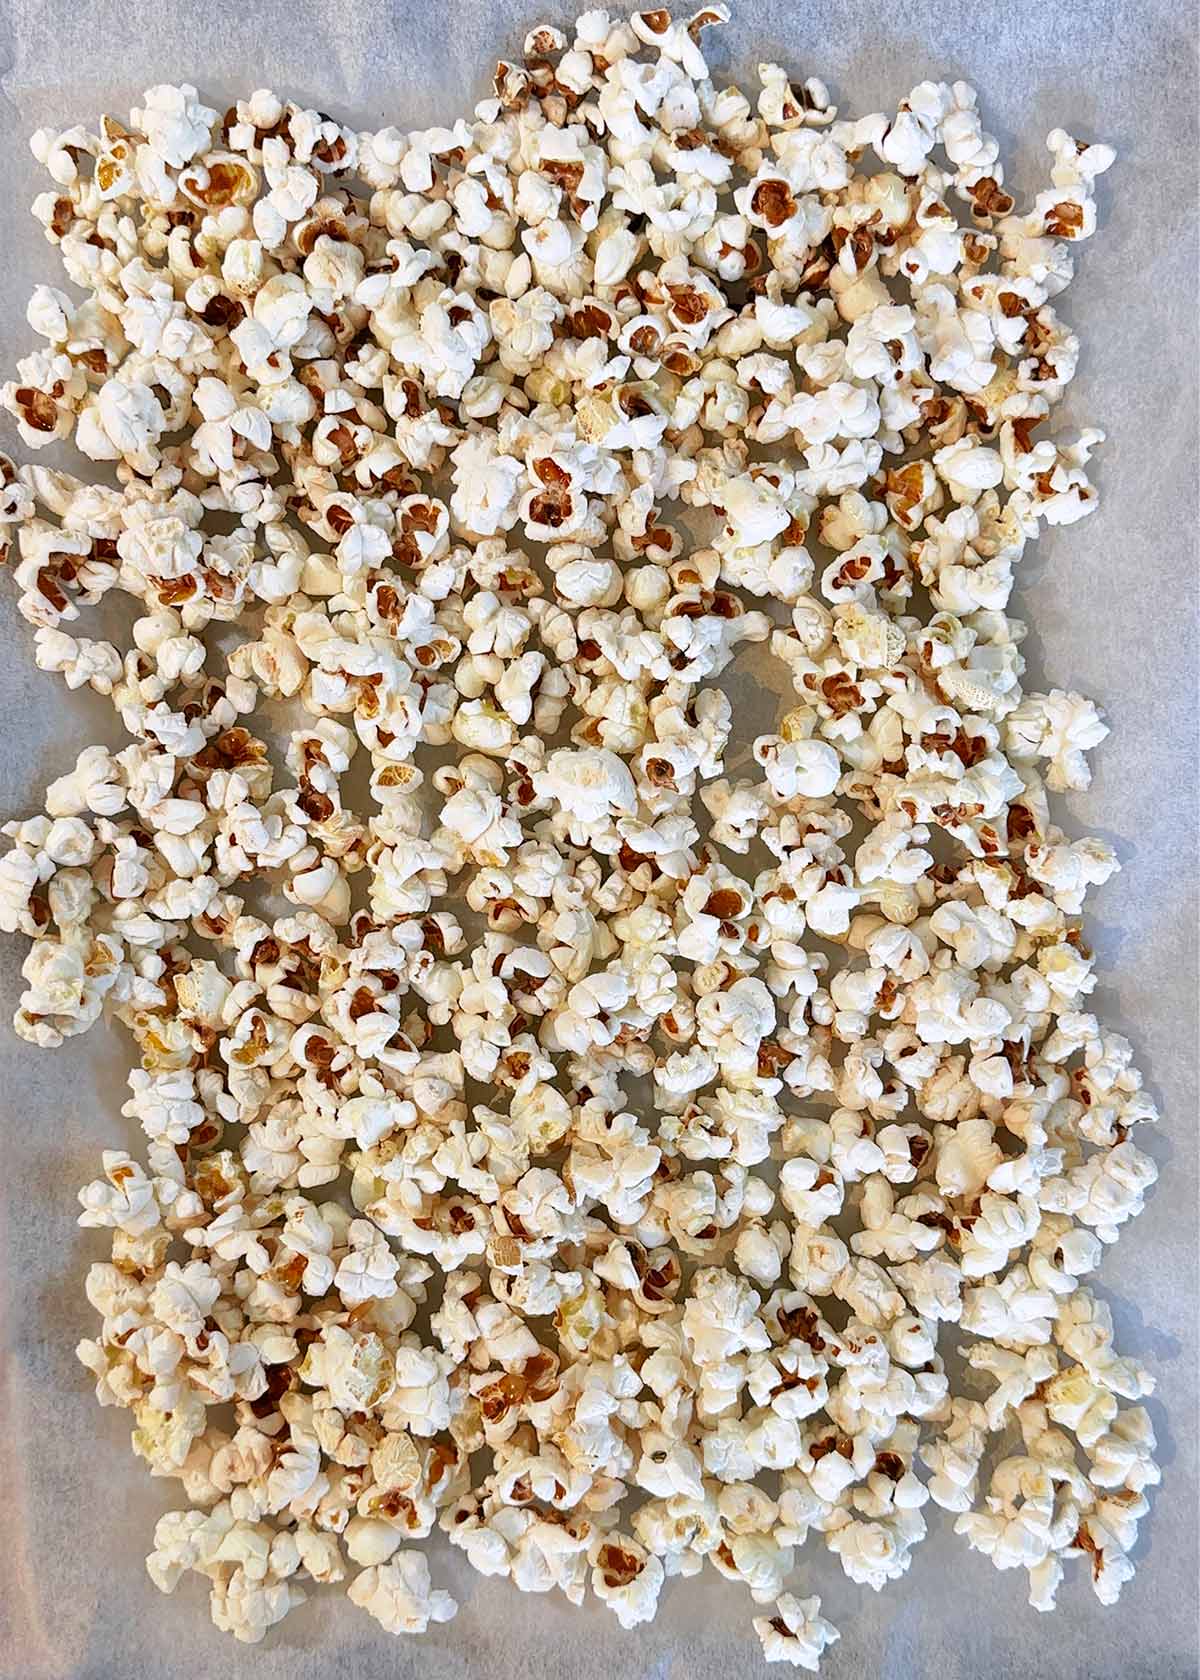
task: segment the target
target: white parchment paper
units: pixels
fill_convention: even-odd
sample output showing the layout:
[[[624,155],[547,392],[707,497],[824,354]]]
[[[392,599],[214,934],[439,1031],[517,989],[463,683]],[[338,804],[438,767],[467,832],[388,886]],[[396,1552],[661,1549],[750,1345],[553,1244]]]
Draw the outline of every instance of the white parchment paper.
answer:
[[[802,1551],[796,1578],[844,1632],[822,1668],[827,1677],[1180,1680],[1197,1675],[1196,504],[1197,85],[1194,8],[1168,0],[938,1],[743,0],[716,56],[719,67],[745,73],[764,57],[827,79],[845,111],[883,108],[925,76],[971,79],[1019,191],[1043,184],[1045,132],[1057,124],[1116,145],[1119,165],[1100,183],[1100,233],[1080,252],[1080,274],[1063,304],[1085,347],[1068,414],[1108,430],[1098,472],[1102,511],[1083,525],[1046,533],[1023,562],[1015,610],[1032,624],[1030,683],[1077,687],[1105,705],[1115,733],[1097,754],[1094,786],[1059,813],[1073,832],[1100,832],[1116,846],[1125,871],[1102,891],[1090,932],[1105,965],[1095,1007],[1133,1040],[1165,1119],[1150,1143],[1163,1175],[1146,1213],[1108,1256],[1100,1283],[1118,1321],[1120,1346],[1158,1374],[1152,1411],[1166,1477],[1136,1551],[1140,1571],[1115,1610],[1102,1610],[1076,1569],[1050,1618],[1024,1604],[1024,1576],[1001,1576],[954,1537],[940,1512],[907,1577],[878,1597],[852,1586],[819,1546]],[[655,1625],[626,1634],[599,1605],[575,1612],[558,1596],[532,1600],[474,1574],[458,1554],[437,1553],[434,1576],[461,1600],[458,1619],[422,1640],[391,1640],[337,1591],[320,1591],[253,1653],[213,1631],[198,1578],[163,1599],[141,1565],[157,1513],[178,1501],[174,1483],[152,1483],[129,1455],[127,1414],[98,1410],[72,1347],[93,1326],[81,1275],[102,1244],[74,1227],[76,1187],[96,1173],[100,1148],[130,1141],[120,1114],[127,1044],[104,1027],[54,1053],[37,1052],[9,1035],[24,942],[5,939],[0,954],[0,1671],[5,1680],[277,1680],[558,1676],[701,1680],[733,1672],[764,1673],[745,1595],[713,1575],[669,1585]],[[527,0],[265,0],[101,0],[10,0],[0,7],[0,367],[31,346],[23,305],[35,280],[61,281],[56,256],[26,212],[40,179],[25,144],[34,127],[120,114],[154,81],[191,80],[216,104],[262,85],[361,124],[447,122],[483,93],[496,56],[517,54],[525,28],[556,11]],[[0,817],[26,815],[84,742],[117,739],[108,703],[73,695],[33,666],[29,633],[0,585]],[[0,447],[23,453],[7,419]]]

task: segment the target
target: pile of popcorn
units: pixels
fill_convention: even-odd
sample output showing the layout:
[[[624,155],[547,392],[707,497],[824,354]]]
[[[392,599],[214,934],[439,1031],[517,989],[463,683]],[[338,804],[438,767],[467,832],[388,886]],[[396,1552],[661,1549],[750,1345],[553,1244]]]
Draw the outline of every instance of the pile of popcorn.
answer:
[[[129,744],[84,749],[0,862],[0,926],[31,939],[16,1031],[47,1048],[111,1015],[137,1042],[124,1141],[81,1194],[83,1225],[112,1231],[112,1256],[86,1279],[102,1329],[78,1348],[101,1403],[131,1410],[133,1451],[181,1494],[156,1530],[149,1575],[167,1593],[191,1570],[208,1579],[215,1624],[255,1642],[319,1583],[337,1583],[388,1631],[417,1633],[455,1613],[415,1543],[439,1529],[483,1573],[581,1604],[590,1590],[629,1628],[653,1616],[666,1579],[711,1567],[748,1588],[766,1658],[812,1668],[837,1631],[791,1589],[804,1543],[830,1548],[851,1580],[876,1590],[905,1573],[934,1503],[999,1569],[1024,1568],[1032,1604],[1049,1610],[1069,1559],[1113,1602],[1157,1471],[1144,1370],[1114,1350],[1110,1315],[1086,1283],[1156,1176],[1132,1135],[1155,1114],[1125,1040],[1096,1019],[1081,905],[1118,867],[1109,845],[1058,828],[1047,794],[1084,787],[1104,723],[1079,694],[1025,692],[1013,569],[1039,531],[1094,511],[1087,460],[1102,434],[1048,435],[1079,350],[1057,309],[1112,151],[1053,131],[1049,185],[1018,210],[968,85],[921,82],[891,115],[840,118],[823,84],[762,63],[754,92],[711,82],[699,42],[718,5],[678,23],[664,10],[536,28],[471,116],[443,129],[356,131],[261,89],[221,114],[188,86],[154,86],[128,120],[35,134],[52,185],[34,207],[77,295],[38,285],[27,318],[42,340],[0,394],[25,446],[71,440],[97,473],[0,462],[11,566],[40,667],[111,698]],[[750,740],[725,688],[773,662],[792,695],[771,733]],[[116,643],[82,613],[111,594],[136,602]]]

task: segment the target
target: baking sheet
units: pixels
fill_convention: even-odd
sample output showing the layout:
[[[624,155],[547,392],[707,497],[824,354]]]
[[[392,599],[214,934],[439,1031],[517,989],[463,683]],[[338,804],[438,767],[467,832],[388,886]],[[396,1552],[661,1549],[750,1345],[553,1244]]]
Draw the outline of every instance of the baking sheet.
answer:
[[[849,1675],[1179,1680],[1197,1674],[1196,1118],[1196,75],[1194,14],[1170,0],[893,4],[743,0],[715,55],[719,68],[744,72],[765,57],[827,80],[845,109],[882,109],[924,76],[971,79],[1019,190],[1043,184],[1045,132],[1057,124],[1116,145],[1119,163],[1100,183],[1101,232],[1084,250],[1064,311],[1085,342],[1067,416],[1108,430],[1097,474],[1104,506],[1087,524],[1046,533],[1024,562],[1014,609],[1031,623],[1029,683],[1078,687],[1104,704],[1115,732],[1098,752],[1092,790],[1067,802],[1065,824],[1112,840],[1125,871],[1101,891],[1090,931],[1105,965],[1095,1006],[1132,1038],[1165,1117],[1150,1145],[1163,1175],[1147,1212],[1109,1255],[1100,1283],[1118,1321],[1120,1349],[1145,1361],[1160,1379],[1152,1411],[1166,1477],[1137,1547],[1139,1572],[1115,1610],[1102,1610],[1075,1568],[1051,1618],[1027,1608],[1023,1575],[1000,1575],[956,1538],[939,1512],[907,1578],[877,1597],[851,1585],[819,1544],[800,1553],[797,1590],[820,1592],[843,1637],[822,1666],[830,1680]],[[34,1051],[9,1034],[24,942],[4,939],[0,957],[0,1340],[3,1392],[0,1408],[0,1671],[7,1680],[225,1680],[253,1670],[265,1680],[327,1677],[601,1675],[697,1680],[734,1671],[763,1673],[745,1594],[713,1575],[668,1585],[656,1624],[626,1634],[598,1604],[576,1612],[558,1596],[528,1600],[447,1551],[434,1557],[435,1578],[461,1601],[458,1619],[420,1640],[391,1639],[336,1591],[319,1591],[253,1654],[210,1627],[204,1582],[189,1576],[172,1601],[157,1594],[141,1566],[157,1513],[178,1501],[174,1483],[151,1482],[129,1455],[127,1414],[99,1410],[71,1349],[93,1322],[80,1282],[103,1237],[74,1227],[75,1188],[96,1173],[100,1148],[129,1141],[120,1113],[127,1048],[116,1032],[101,1028],[53,1053]],[[410,127],[449,120],[485,90],[492,63],[547,14],[526,0],[428,0],[391,6],[372,0],[274,0],[258,5],[11,0],[0,9],[3,301],[0,312],[3,377],[30,342],[23,304],[37,279],[59,283],[58,260],[26,213],[43,181],[25,146],[35,126],[123,114],[151,82],[191,80],[216,104],[263,84],[345,119]],[[28,629],[0,591],[0,818],[27,814],[84,742],[116,738],[108,703],[67,693],[33,666]],[[6,418],[0,447],[22,453]]]

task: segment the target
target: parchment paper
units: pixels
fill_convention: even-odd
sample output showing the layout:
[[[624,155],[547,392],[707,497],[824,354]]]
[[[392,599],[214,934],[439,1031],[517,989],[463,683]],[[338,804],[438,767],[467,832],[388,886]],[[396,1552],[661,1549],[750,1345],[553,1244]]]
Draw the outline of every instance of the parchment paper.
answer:
[[[1163,1175],[1146,1214],[1108,1255],[1101,1282],[1118,1321],[1120,1346],[1158,1374],[1153,1416],[1166,1478],[1138,1544],[1139,1573],[1115,1610],[1101,1609],[1076,1566],[1051,1618],[1027,1608],[1023,1574],[1000,1575],[956,1538],[940,1512],[907,1577],[877,1597],[852,1586],[819,1545],[802,1551],[795,1581],[820,1593],[843,1637],[822,1666],[826,1676],[1179,1680],[1196,1675],[1196,543],[1196,72],[1194,12],[1169,0],[973,3],[742,0],[717,62],[744,73],[765,57],[827,80],[845,109],[883,109],[925,76],[971,79],[1020,190],[1044,184],[1044,134],[1057,123],[1116,145],[1120,162],[1100,184],[1101,233],[1085,247],[1064,311],[1084,338],[1081,374],[1071,389],[1070,419],[1103,425],[1109,436],[1097,469],[1103,508],[1086,524],[1045,534],[1022,563],[1015,609],[1032,624],[1030,683],[1077,687],[1105,705],[1115,733],[1098,752],[1092,790],[1067,802],[1064,824],[1111,839],[1125,871],[1102,891],[1090,932],[1105,964],[1095,1007],[1132,1038],[1165,1118],[1150,1144]],[[459,1617],[422,1640],[391,1639],[336,1591],[320,1591],[253,1653],[213,1630],[196,1576],[169,1601],[152,1588],[141,1564],[157,1513],[180,1500],[174,1483],[150,1481],[128,1453],[128,1414],[99,1410],[72,1347],[94,1324],[80,1281],[104,1244],[74,1227],[76,1187],[96,1172],[101,1147],[126,1142],[134,1125],[120,1118],[127,1041],[103,1027],[51,1054],[21,1045],[8,1031],[25,943],[6,939],[0,952],[0,1211],[3,1408],[0,1414],[0,1668],[5,1680],[209,1680],[384,1676],[623,1676],[678,1680],[763,1672],[745,1595],[713,1575],[669,1585],[655,1625],[626,1634],[599,1605],[575,1612],[557,1595],[532,1600],[439,1551],[434,1576],[461,1600]],[[365,0],[271,0],[265,4],[146,0],[12,0],[0,9],[1,375],[31,343],[23,305],[35,280],[61,283],[57,259],[26,210],[44,183],[25,146],[34,126],[122,114],[151,82],[191,80],[217,104],[262,84],[347,119],[409,127],[450,120],[484,91],[496,56],[518,53],[525,28],[558,10],[526,0],[423,0],[406,8]],[[108,703],[75,696],[33,666],[29,630],[0,592],[0,816],[26,815],[84,742],[117,739]],[[0,447],[23,453],[7,419]]]

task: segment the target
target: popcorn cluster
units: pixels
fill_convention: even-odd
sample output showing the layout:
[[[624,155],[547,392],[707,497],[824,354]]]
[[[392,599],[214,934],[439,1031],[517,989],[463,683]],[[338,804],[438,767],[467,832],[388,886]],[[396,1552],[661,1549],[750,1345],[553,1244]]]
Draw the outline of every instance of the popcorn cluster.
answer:
[[[82,300],[39,285],[27,317],[43,340],[0,395],[28,447],[71,438],[101,475],[3,463],[1,511],[39,666],[110,697],[130,744],[86,747],[0,862],[0,926],[31,938],[16,1031],[48,1047],[112,1014],[139,1046],[124,1115],[146,1134],[140,1157],[114,1149],[82,1196],[82,1224],[112,1230],[112,1255],[86,1282],[103,1329],[78,1349],[104,1403],[132,1410],[134,1451],[187,1500],[158,1524],[149,1573],[169,1593],[189,1570],[208,1578],[216,1625],[254,1642],[319,1582],[336,1582],[388,1631],[416,1632],[455,1613],[414,1543],[440,1528],[479,1571],[582,1603],[589,1586],[627,1628],[653,1617],[664,1580],[711,1567],[748,1587],[766,1657],[812,1669],[837,1632],[788,1587],[806,1539],[826,1545],[852,1580],[877,1590],[906,1571],[932,1499],[999,1569],[1023,1568],[1041,1610],[1076,1557],[1106,1604],[1118,1596],[1155,1468],[1146,1372],[1114,1351],[1110,1315],[1085,1282],[1156,1176],[1132,1133],[1155,1115],[1126,1043],[1088,1011],[1094,965],[1078,924],[1085,893],[1118,867],[1109,845],[1056,827],[1047,792],[1084,787],[1103,722],[1079,694],[1026,692],[1011,587],[1027,541],[1096,507],[1086,464],[1101,434],[1045,435],[1079,349],[1056,310],[1112,151],[1054,131],[1049,186],[1019,212],[969,86],[921,82],[892,114],[840,119],[823,84],[760,64],[756,95],[712,84],[698,42],[719,6],[677,23],[665,9],[535,29],[469,119],[419,132],[359,132],[260,90],[221,115],[188,86],[151,88],[129,119],[33,136],[53,183],[34,208]],[[778,661],[795,694],[774,732],[749,741],[720,682],[747,643]],[[83,634],[82,611],[114,592],[137,603],[122,645]]]

